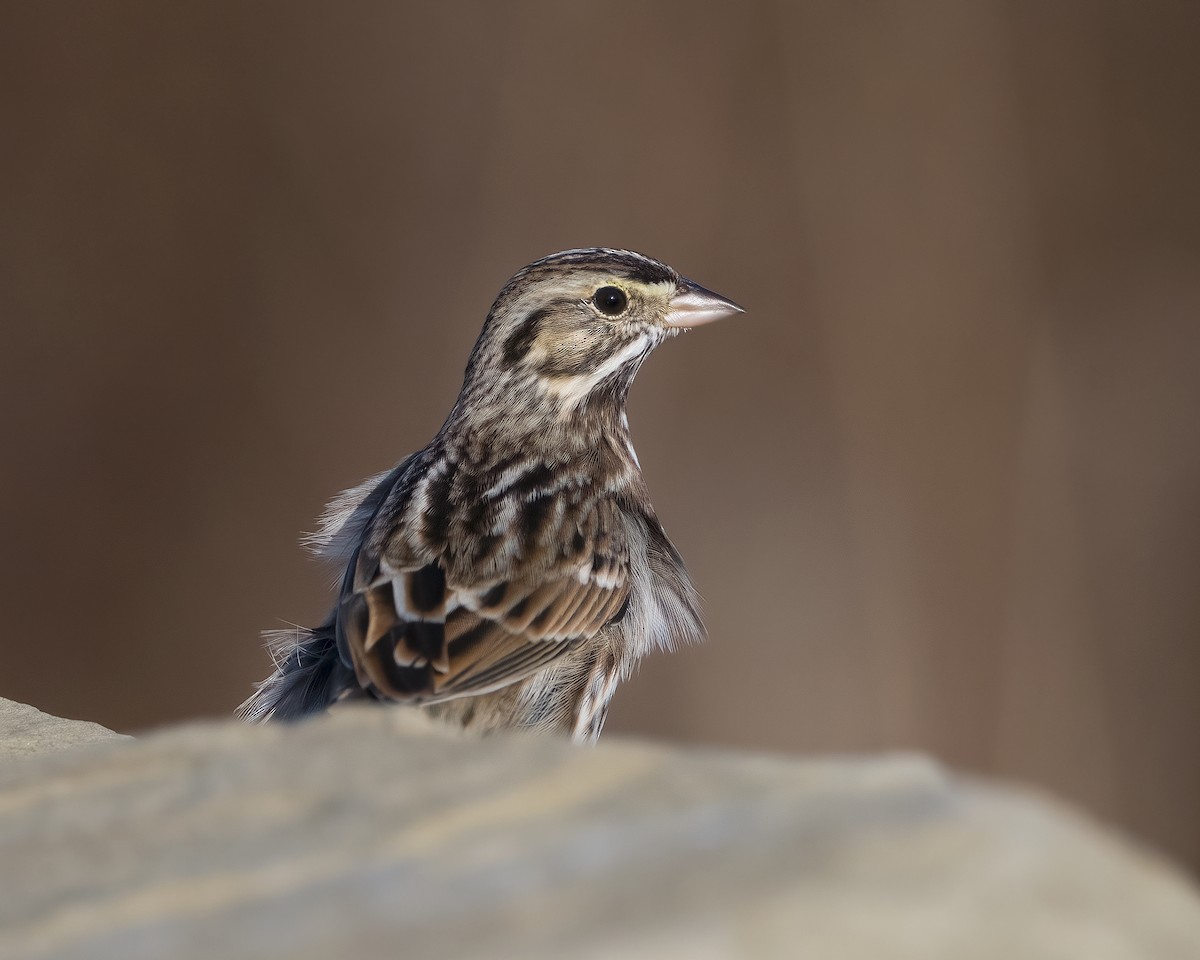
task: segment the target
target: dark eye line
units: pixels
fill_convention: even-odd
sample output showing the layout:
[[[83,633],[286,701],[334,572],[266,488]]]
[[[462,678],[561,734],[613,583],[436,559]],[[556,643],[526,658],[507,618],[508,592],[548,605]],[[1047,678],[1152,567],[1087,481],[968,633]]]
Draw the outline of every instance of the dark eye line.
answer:
[[[518,324],[514,328],[505,340],[502,349],[502,354],[506,365],[510,367],[515,365],[528,353],[537,337],[541,325],[551,312],[550,308],[542,308],[532,312]]]

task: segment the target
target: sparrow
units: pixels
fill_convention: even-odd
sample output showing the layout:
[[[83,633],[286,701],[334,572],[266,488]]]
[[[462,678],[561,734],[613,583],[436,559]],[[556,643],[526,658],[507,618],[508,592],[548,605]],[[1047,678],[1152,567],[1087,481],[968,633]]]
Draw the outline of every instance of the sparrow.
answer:
[[[517,727],[559,732],[583,743],[599,737],[615,689],[645,654],[704,639],[697,595],[680,556],[656,517],[630,436],[625,400],[637,371],[655,346],[685,330],[742,312],[742,308],[649,257],[625,250],[590,248],[555,253],[523,268],[504,286],[489,312],[467,365],[460,394],[443,426],[425,448],[332,500],[308,541],[315,553],[342,570],[337,601],[320,627],[267,633],[276,670],[237,711],[247,721],[300,719],[348,698],[409,704],[481,734]]]

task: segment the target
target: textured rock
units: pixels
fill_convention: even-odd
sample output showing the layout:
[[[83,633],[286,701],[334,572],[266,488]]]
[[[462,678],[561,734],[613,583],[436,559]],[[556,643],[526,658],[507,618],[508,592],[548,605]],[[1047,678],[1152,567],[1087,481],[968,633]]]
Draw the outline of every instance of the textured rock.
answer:
[[[31,706],[0,698],[0,763],[16,757],[25,757],[113,739],[128,739],[92,722],[69,720],[46,714]]]
[[[1200,958],[1200,896],[1169,866],[1055,803],[1022,792],[957,780],[919,757],[808,760],[706,754],[614,741],[592,750],[529,737],[472,741],[418,724],[404,711],[353,709],[293,728],[202,725],[0,765],[0,956],[152,958],[346,957],[679,958],[758,957],[1087,960]]]

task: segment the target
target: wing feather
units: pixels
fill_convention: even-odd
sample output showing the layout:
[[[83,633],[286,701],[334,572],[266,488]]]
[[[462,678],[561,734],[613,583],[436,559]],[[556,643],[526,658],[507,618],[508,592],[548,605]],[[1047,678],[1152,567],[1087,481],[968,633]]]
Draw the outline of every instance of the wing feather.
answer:
[[[355,573],[339,607],[338,624],[360,683],[383,698],[412,702],[432,702],[491,691],[514,683],[541,669],[596,634],[623,609],[629,594],[628,557],[614,506],[599,501],[587,515],[572,520],[559,511],[542,511],[570,522],[569,537],[547,538],[545,528],[539,529],[539,542],[567,544],[559,553],[548,557],[545,551],[514,562],[482,583],[455,571],[444,555],[429,557],[430,551],[411,544],[359,553]],[[397,537],[420,525],[398,528]]]

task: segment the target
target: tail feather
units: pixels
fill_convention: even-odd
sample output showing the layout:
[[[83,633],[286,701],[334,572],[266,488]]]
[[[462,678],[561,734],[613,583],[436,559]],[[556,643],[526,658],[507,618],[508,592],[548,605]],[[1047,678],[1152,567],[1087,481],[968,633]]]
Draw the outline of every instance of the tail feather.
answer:
[[[302,628],[266,632],[267,647],[275,662],[276,669],[236,711],[237,715],[248,722],[277,721],[294,721],[325,710],[345,691],[358,688],[352,670],[343,663],[338,653],[334,627],[331,621],[313,630]]]

